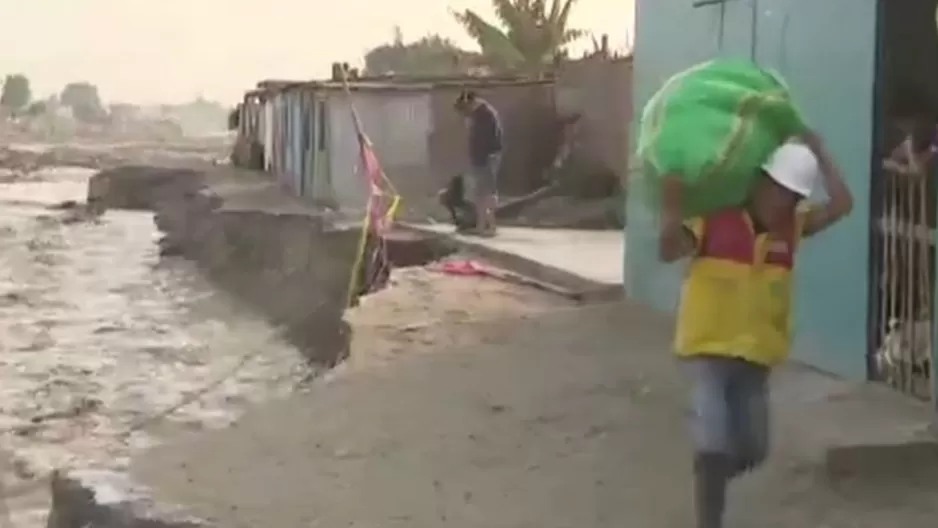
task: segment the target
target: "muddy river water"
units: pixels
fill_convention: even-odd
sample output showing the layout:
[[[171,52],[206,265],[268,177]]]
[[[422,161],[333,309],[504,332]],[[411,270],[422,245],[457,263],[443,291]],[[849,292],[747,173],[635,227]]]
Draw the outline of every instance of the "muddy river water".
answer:
[[[156,244],[158,236],[150,214],[112,211],[97,221],[68,221],[68,213],[48,207],[52,204],[84,198],[90,170],[59,168],[0,184],[0,440],[2,477],[10,519],[0,520],[0,526],[27,528],[44,526],[48,498],[44,478],[52,468],[73,466],[116,467],[127,465],[131,453],[180,432],[227,425],[247,404],[290,391],[311,374],[295,350],[279,338],[264,321],[215,291],[188,261],[160,258]]]

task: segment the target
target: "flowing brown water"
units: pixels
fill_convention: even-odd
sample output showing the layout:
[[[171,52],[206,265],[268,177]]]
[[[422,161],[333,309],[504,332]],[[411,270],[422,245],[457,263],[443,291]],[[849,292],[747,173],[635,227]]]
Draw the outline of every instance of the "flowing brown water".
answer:
[[[159,258],[156,242],[158,236],[150,214],[110,211],[98,221],[68,221],[69,212],[50,209],[48,205],[84,197],[89,170],[58,169],[34,174],[24,180],[0,184],[0,444],[5,451],[3,474],[7,490],[41,479],[53,468],[67,466],[122,467],[132,452],[179,432],[226,425],[249,403],[287,392],[309,373],[298,354],[263,321],[212,289],[188,261]],[[46,487],[37,485],[31,492],[8,500],[15,527],[43,526],[47,506]],[[189,404],[157,420],[148,420],[221,379],[225,380]],[[129,435],[125,431],[143,422],[147,426]]]

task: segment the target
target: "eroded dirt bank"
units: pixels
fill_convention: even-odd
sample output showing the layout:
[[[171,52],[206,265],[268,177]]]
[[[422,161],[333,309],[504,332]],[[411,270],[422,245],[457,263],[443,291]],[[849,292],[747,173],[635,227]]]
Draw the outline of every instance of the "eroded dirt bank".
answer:
[[[477,340],[469,325],[478,319],[512,317],[566,303],[552,295],[488,278],[449,276],[420,266],[397,270],[390,277],[388,287],[362,299],[362,303],[348,313],[348,324],[343,320],[350,267],[358,241],[358,227],[310,210],[306,204],[293,204],[268,182],[222,169],[206,171],[125,167],[96,174],[89,186],[89,199],[101,205],[156,210],[156,224],[165,232],[161,250],[188,258],[211,282],[287,331],[281,335],[319,365],[333,365],[345,356],[351,345],[359,351],[334,372],[381,367],[401,358]],[[175,509],[143,500],[149,492],[138,490],[123,472],[69,471],[54,482],[55,502],[49,527],[77,528],[97,517],[134,528],[141,519],[158,517],[165,526],[221,526],[208,521],[176,516]],[[118,499],[107,504],[87,499],[102,489],[117,490]]]
[[[180,255],[196,264],[212,282],[282,328],[292,343],[301,349],[306,357],[321,364],[334,364],[346,354],[348,335],[342,319],[347,300],[350,274],[358,247],[360,229],[356,224],[339,222],[328,214],[291,199],[274,182],[253,173],[226,167],[198,170],[129,166],[97,173],[89,184],[88,200],[104,207],[147,209],[155,211],[156,226],[165,234],[160,244],[165,254]]]

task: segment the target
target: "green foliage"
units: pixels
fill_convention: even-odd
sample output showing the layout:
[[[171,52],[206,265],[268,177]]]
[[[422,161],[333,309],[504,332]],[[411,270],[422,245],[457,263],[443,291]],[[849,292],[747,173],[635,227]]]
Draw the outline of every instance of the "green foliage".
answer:
[[[32,117],[36,117],[45,114],[48,108],[47,102],[43,100],[32,102],[25,110],[25,115]]]
[[[584,31],[568,27],[570,13],[577,0],[492,0],[498,22],[498,26],[488,22],[472,10],[453,13],[454,17],[477,42],[488,63],[494,68],[533,71],[539,71],[552,64],[556,57],[564,55],[566,46],[585,35]]]
[[[186,103],[179,105],[173,105],[166,108],[165,115],[180,125],[185,133],[198,135],[205,133],[212,133],[230,129],[231,108],[216,101],[208,99],[199,94],[197,97]]]
[[[18,113],[27,107],[31,101],[32,96],[29,78],[22,74],[11,74],[6,76],[3,84],[2,93],[0,93],[0,106],[7,108],[14,113]]]
[[[107,113],[104,108],[96,85],[86,82],[72,82],[65,86],[60,96],[60,101],[62,105],[70,108],[75,118],[80,121],[88,123],[99,123],[107,119]]]
[[[178,107],[178,109],[184,112],[189,112],[199,114],[219,115],[226,116],[230,109],[222,104],[215,101],[206,99],[202,95],[198,95],[195,99]]]
[[[449,40],[436,35],[430,35],[409,43],[405,42],[400,30],[396,26],[393,41],[389,44],[380,45],[368,51],[365,56],[365,75],[383,75],[391,73],[412,76],[428,76],[464,73],[467,67],[478,62],[479,54],[463,50]]]

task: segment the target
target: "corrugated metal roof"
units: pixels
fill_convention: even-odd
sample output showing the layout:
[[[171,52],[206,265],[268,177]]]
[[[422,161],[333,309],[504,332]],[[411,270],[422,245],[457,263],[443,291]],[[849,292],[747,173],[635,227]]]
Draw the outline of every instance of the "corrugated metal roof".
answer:
[[[438,88],[480,88],[510,86],[548,85],[553,83],[554,79],[515,79],[471,77],[457,77],[432,80],[372,80],[362,79],[349,81],[348,86],[350,91],[397,92],[427,91]],[[265,80],[257,83],[257,88],[249,93],[272,93],[298,89],[302,89],[314,91],[341,91],[345,89],[343,82],[331,81],[301,81],[279,80]]]

